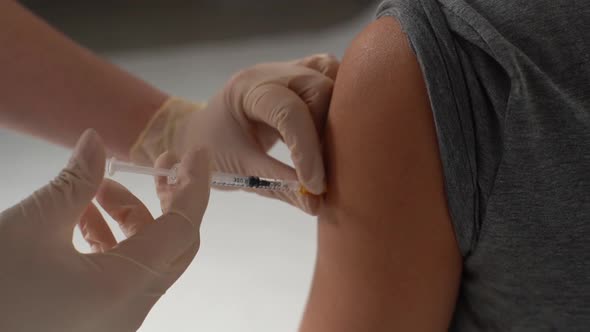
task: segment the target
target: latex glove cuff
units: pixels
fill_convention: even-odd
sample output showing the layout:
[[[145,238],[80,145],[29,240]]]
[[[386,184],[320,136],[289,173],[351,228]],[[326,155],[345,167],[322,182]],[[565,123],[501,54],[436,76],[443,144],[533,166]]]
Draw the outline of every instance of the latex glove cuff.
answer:
[[[149,122],[137,139],[130,150],[129,156],[131,161],[139,165],[147,165],[152,166],[157,158],[164,152],[169,151],[176,153],[175,145],[175,138],[180,126],[184,124],[187,118],[192,112],[201,110],[206,107],[206,103],[194,103],[178,97],[169,97],[162,105]]]

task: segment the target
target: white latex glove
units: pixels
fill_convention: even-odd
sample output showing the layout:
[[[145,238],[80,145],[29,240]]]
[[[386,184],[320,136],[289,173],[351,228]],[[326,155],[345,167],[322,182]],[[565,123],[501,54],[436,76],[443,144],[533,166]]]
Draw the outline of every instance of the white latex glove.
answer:
[[[180,155],[196,144],[207,147],[211,154],[214,170],[223,172],[300,181],[306,190],[313,194],[320,195],[325,191],[325,173],[319,136],[323,131],[335,78],[339,63],[334,57],[326,55],[316,55],[294,61],[260,64],[244,70],[235,75],[207,105],[195,104],[176,98],[169,100],[156,115],[131,153],[135,160],[145,163],[166,150],[171,150]],[[308,194],[256,191],[262,195],[281,199],[297,206],[311,214],[316,214],[320,203],[320,197]],[[281,138],[291,151],[294,169],[269,156],[266,152]]]
[[[209,187],[209,163],[205,152],[189,153],[181,163],[178,184],[173,188],[161,188],[160,196],[165,197],[164,214],[155,220],[142,203],[115,181],[103,181],[105,153],[99,138],[93,131],[87,131],[80,140],[68,165],[56,179],[15,206],[0,213],[0,331],[136,331],[154,304],[183,272],[194,257],[199,247],[199,226],[208,201]],[[117,244],[105,221],[91,201],[98,191],[97,200],[119,223],[127,239]],[[72,245],[72,232],[77,223],[95,253],[82,255]]]

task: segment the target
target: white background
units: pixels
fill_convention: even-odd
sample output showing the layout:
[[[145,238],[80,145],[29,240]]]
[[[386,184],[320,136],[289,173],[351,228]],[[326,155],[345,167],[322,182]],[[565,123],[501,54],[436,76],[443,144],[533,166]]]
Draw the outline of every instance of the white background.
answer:
[[[202,245],[196,259],[182,277],[155,306],[140,331],[226,331],[256,332],[296,331],[304,307],[313,271],[316,248],[316,220],[285,204],[240,192],[221,192],[213,191],[202,228]],[[259,62],[291,59],[318,52],[329,52],[340,57],[356,33],[371,20],[372,10],[352,21],[327,31],[302,35],[294,34],[233,42],[213,42],[128,53],[104,54],[107,58],[169,93],[195,100],[202,100],[213,94],[234,71]],[[0,210],[9,207],[55,176],[67,161],[70,151],[18,134],[0,129],[1,176],[0,197]],[[159,215],[159,206],[150,177],[125,175],[115,177],[145,202],[154,215]],[[272,151],[279,159],[288,160],[288,151],[281,146]],[[88,249],[78,233],[74,235],[74,243],[82,252]]]

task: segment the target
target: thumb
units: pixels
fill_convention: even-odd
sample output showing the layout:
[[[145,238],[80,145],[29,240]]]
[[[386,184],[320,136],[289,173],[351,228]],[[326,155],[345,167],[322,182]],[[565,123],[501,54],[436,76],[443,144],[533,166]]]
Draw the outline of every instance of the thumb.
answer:
[[[146,226],[136,234],[122,242],[106,254],[121,257],[142,268],[139,273],[150,272],[160,274],[173,274],[173,281],[182,273],[196,254],[199,246],[199,227],[209,199],[210,168],[207,150],[196,150],[188,153],[181,162],[177,172],[177,182],[173,185],[158,183],[159,196],[163,200],[164,214],[153,223]],[[160,165],[163,158],[158,158]]]
[[[100,138],[94,130],[87,130],[80,138],[67,165],[53,181],[35,192],[21,203],[20,208],[29,220],[33,216],[40,224],[49,226],[53,230],[62,232],[71,239],[73,229],[97,191],[104,175],[105,159],[105,151]]]

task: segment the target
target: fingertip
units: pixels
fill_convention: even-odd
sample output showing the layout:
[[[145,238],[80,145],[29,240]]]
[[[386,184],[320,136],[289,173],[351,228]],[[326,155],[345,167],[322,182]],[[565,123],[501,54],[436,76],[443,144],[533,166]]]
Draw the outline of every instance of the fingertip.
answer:
[[[302,189],[300,194],[307,195],[320,196],[326,192],[325,182],[322,179],[321,181],[317,181],[311,182],[307,184],[304,184]]]
[[[334,80],[336,76],[340,63],[336,56],[328,53],[322,53],[309,56],[303,59],[298,62],[299,64],[315,70],[320,72],[330,78]]]
[[[319,60],[320,64],[318,66],[323,74],[329,77],[333,80],[335,80],[339,66],[340,65],[339,61],[334,55],[328,54],[323,54],[322,58]]]
[[[96,195],[96,198],[102,197],[105,195],[105,191],[106,191],[110,190],[108,188],[114,184],[111,183],[115,182],[115,183],[117,182],[109,178],[105,178],[101,183],[99,187],[98,188]]]
[[[156,168],[166,168],[168,169],[172,167],[176,164],[178,163],[178,157],[173,153],[169,151],[165,151],[167,152],[162,153],[156,160],[154,164]]]
[[[305,189],[310,193],[314,195],[320,195],[325,192],[326,183],[325,170],[323,160],[318,151],[317,156],[311,153],[303,154],[291,154],[297,168],[297,172],[299,180]],[[303,156],[307,156],[304,159]]]
[[[111,179],[106,179],[101,185],[95,197],[98,203],[115,219],[126,219],[119,215],[119,211],[124,210],[128,212],[134,211],[143,218],[150,219],[151,215],[143,203],[123,185]]]
[[[78,227],[84,239],[91,248],[92,252],[101,252],[118,244],[106,222],[94,204],[90,203],[79,220]]]
[[[102,140],[96,131],[92,129],[87,129],[80,137],[75,147],[71,157],[68,163],[67,168],[77,173],[82,178],[87,180],[92,183],[96,184],[97,186],[101,183],[104,176],[106,159],[106,152]]]
[[[102,206],[105,202],[107,200],[111,197],[113,192],[118,191],[122,188],[122,189],[126,190],[126,188],[121,184],[109,178],[105,178],[100,185],[98,189],[95,197],[98,203]]]
[[[91,129],[87,129],[80,137],[73,151],[66,167],[60,172],[58,176],[51,181],[50,186],[51,190],[59,191],[64,202],[71,206],[75,206],[79,209],[85,208],[86,206],[95,195],[104,177],[106,158],[106,153],[102,141],[96,132]]]

